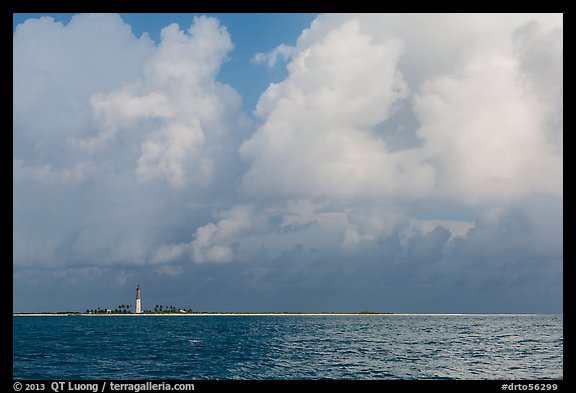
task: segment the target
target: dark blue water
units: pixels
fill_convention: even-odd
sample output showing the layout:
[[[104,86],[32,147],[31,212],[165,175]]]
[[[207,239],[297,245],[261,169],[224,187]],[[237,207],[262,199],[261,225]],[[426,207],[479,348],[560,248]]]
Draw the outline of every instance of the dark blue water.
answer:
[[[336,379],[563,379],[563,316],[525,315],[521,316],[177,316],[119,317],[97,316],[59,317],[14,317],[13,375],[15,379]]]

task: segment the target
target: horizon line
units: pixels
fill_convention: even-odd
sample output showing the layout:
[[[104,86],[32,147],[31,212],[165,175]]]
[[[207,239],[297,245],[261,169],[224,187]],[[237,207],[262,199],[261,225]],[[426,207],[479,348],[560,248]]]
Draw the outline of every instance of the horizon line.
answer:
[[[152,312],[146,313],[109,313],[97,314],[81,312],[62,311],[60,312],[13,312],[13,317],[16,316],[514,316],[537,315],[563,315],[563,312],[558,313],[548,312],[521,312],[499,313],[417,313],[391,312],[334,312],[324,311],[302,312],[262,312],[258,311],[254,312],[226,311],[208,311],[210,312],[197,311],[190,313],[173,312],[163,313],[156,313]]]

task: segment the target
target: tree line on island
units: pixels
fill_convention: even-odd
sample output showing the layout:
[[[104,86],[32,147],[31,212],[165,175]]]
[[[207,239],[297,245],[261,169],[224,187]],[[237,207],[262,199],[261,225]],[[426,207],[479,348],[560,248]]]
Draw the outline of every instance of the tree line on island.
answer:
[[[123,304],[113,309],[105,308],[87,309],[85,314],[125,314],[134,313],[131,304]],[[155,305],[154,310],[143,310],[143,313],[193,313],[192,309],[188,309],[178,308],[174,306]]]

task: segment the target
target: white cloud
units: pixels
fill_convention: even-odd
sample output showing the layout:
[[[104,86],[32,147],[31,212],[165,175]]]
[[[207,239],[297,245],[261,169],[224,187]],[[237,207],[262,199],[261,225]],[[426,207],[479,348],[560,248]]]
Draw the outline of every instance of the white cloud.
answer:
[[[48,17],[30,19],[16,27],[13,38],[13,113],[15,129],[29,137],[38,147],[51,148],[65,144],[71,139],[81,136],[92,128],[88,97],[97,92],[109,91],[124,82],[135,80],[141,73],[141,63],[154,49],[154,45],[147,35],[137,38],[132,34],[130,26],[126,25],[118,15],[100,14],[80,14],[73,17],[67,26]]]
[[[186,33],[174,23],[162,30],[161,41],[157,50],[144,61],[144,75],[142,79],[119,90],[105,95],[96,95],[92,97],[93,110],[106,128],[95,140],[106,140],[114,136],[119,128],[137,127],[141,142],[137,168],[138,179],[145,180],[165,178],[172,186],[182,188],[189,184],[208,184],[212,180],[214,161],[207,143],[219,145],[230,140],[225,138],[230,126],[227,122],[231,113],[239,114],[240,100],[235,91],[227,86],[217,82],[215,78],[220,66],[233,46],[227,31],[215,18],[197,17]],[[211,134],[210,141],[207,135]]]
[[[234,244],[238,239],[245,232],[252,229],[259,224],[259,217],[255,216],[252,207],[245,205],[241,205],[220,213],[219,214],[220,219],[215,224],[211,222],[197,229],[193,240],[190,244],[193,260],[198,263],[205,262],[230,262],[234,256]]]
[[[537,192],[558,195],[562,193],[562,156],[557,149],[561,142],[562,74],[561,17],[515,14],[510,15],[464,15],[461,19],[446,15],[322,15],[300,36],[288,68],[289,74],[285,81],[270,86],[260,99],[256,110],[264,123],[251,138],[242,145],[240,152],[250,167],[243,180],[242,188],[248,195],[293,198],[364,198],[399,197],[413,199],[433,197],[474,205],[496,200],[510,201]],[[397,151],[387,145],[385,133],[393,126],[388,122],[397,107],[413,116],[420,124],[413,130],[398,128],[395,133],[408,139],[416,137],[420,143]],[[550,113],[550,100],[541,100],[542,90],[553,96],[554,112]],[[551,66],[552,70],[539,64],[536,59]],[[549,126],[555,118],[556,128]],[[544,82],[551,90],[542,89]],[[529,22],[534,17],[540,22]]]
[[[333,290],[344,301],[347,293],[365,292],[369,299],[381,299],[378,294],[399,292],[426,295],[419,282],[431,283],[428,290],[454,290],[453,282],[471,281],[469,288],[479,288],[504,273],[503,283],[511,283],[523,268],[530,274],[548,273],[539,293],[561,276],[562,243],[563,59],[562,17],[557,15],[320,15],[295,43],[281,44],[268,53],[255,56],[254,61],[278,67],[286,59],[288,76],[262,93],[255,113],[259,118],[255,129],[241,112],[241,98],[233,88],[218,81],[218,71],[233,47],[230,35],[215,18],[196,17],[188,30],[173,24],[164,28],[157,46],[145,35],[137,39],[118,15],[78,15],[66,27],[46,17],[19,25],[14,35],[13,255],[17,281],[39,276],[36,269],[105,274],[111,284],[122,285],[149,272],[166,283],[234,283],[234,290],[246,290],[235,277],[249,277],[250,286],[275,289],[271,303],[295,291],[307,294]]]
[[[562,156],[563,150],[563,26],[559,24],[546,28],[543,22],[533,20],[518,27],[512,35],[515,53],[518,60],[519,69],[526,88],[531,92],[538,103],[546,121],[541,125],[549,140],[555,149],[555,154]]]
[[[174,226],[194,232],[197,224],[189,221],[195,210],[191,205],[203,206],[215,202],[210,193],[233,189],[229,179],[238,166],[237,148],[248,123],[241,113],[241,98],[232,88],[216,80],[219,68],[233,46],[228,32],[215,18],[197,17],[185,32],[174,24],[163,29],[160,42],[156,47],[146,34],[137,39],[118,15],[75,15],[67,26],[49,18],[31,19],[17,27],[14,36],[14,164],[14,260],[16,266],[102,266],[169,265],[188,252],[173,245]]]
[[[413,193],[430,188],[434,180],[434,173],[417,152],[407,151],[392,153],[375,133],[375,127],[387,119],[400,99],[406,96],[407,90],[402,75],[396,67],[403,50],[402,42],[392,38],[376,43],[369,34],[362,33],[358,20],[352,20],[329,32],[315,43],[298,52],[288,66],[289,76],[284,82],[271,85],[261,97],[256,112],[265,122],[252,137],[240,149],[241,155],[251,164],[243,182],[243,189],[250,195],[278,195],[290,197],[327,197],[332,198],[402,194],[408,191]]]
[[[94,164],[90,162],[78,162],[69,168],[64,168],[59,171],[56,170],[49,164],[42,166],[27,166],[23,160],[13,159],[13,174],[16,179],[27,179],[40,182],[47,183],[80,182],[90,176],[95,169]]]
[[[281,44],[275,48],[271,51],[267,53],[258,53],[253,56],[252,62],[257,64],[265,62],[269,67],[274,67],[278,61],[281,56],[285,61],[291,59],[295,52],[295,48],[284,44]]]
[[[513,58],[494,55],[489,57],[470,61],[461,74],[433,79],[423,87],[415,99],[415,110],[421,122],[418,134],[425,142],[425,154],[435,161],[438,175],[437,192],[444,197],[472,202],[494,199],[510,200],[533,192],[562,193],[562,158],[553,151],[546,137],[546,130],[542,127],[543,115],[541,106],[523,89],[518,80],[517,65]]]
[[[178,244],[163,244],[157,247],[151,256],[149,260],[153,263],[163,263],[170,262],[183,256],[189,249],[189,244],[185,243]]]

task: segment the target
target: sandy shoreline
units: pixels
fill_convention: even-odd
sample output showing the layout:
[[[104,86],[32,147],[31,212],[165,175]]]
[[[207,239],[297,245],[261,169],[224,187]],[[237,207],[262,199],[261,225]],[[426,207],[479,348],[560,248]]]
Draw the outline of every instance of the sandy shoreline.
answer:
[[[232,312],[226,313],[215,312],[213,313],[165,313],[121,314],[88,314],[84,313],[76,314],[70,314],[64,313],[60,314],[52,313],[13,313],[13,316],[76,316],[99,317],[145,317],[168,316],[188,317],[211,316],[300,316],[361,316],[365,317],[378,316],[388,316],[392,317],[397,316],[516,316],[539,315],[537,314],[476,314],[454,313],[419,313],[415,314],[409,313],[240,313]]]
[[[59,314],[45,313],[13,313],[13,316],[79,316],[98,317],[102,316],[121,317],[143,317],[166,316],[191,317],[200,316],[352,316],[395,315],[399,314],[384,314],[386,313],[376,314],[344,313],[258,313],[214,312],[212,313],[145,313],[139,314],[129,313],[125,314],[121,313],[115,314],[90,314],[82,313],[78,314],[66,313]]]

